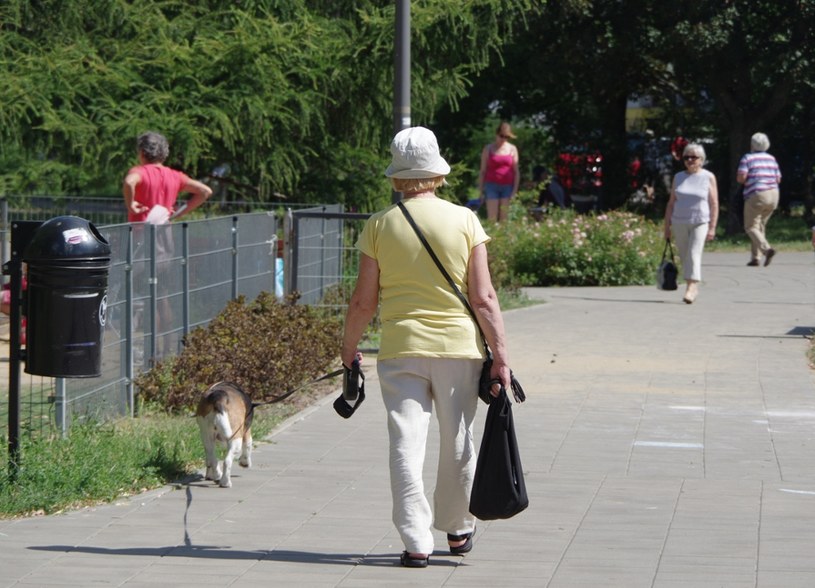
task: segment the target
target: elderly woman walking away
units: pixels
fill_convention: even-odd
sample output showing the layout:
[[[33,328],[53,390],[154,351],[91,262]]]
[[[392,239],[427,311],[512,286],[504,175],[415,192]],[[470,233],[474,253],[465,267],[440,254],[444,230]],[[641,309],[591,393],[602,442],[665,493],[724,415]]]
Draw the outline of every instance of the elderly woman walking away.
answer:
[[[681,260],[686,287],[684,302],[690,304],[694,302],[698,294],[698,285],[701,280],[701,261],[705,242],[714,239],[719,210],[717,182],[715,176],[703,167],[705,160],[705,150],[700,144],[690,143],[684,148],[682,159],[687,171],[680,171],[674,177],[670,196],[665,215],[664,230],[665,238],[670,239],[673,234]]]
[[[760,266],[760,256],[764,256],[764,266],[768,266],[776,253],[766,239],[766,224],[778,205],[781,174],[776,159],[766,151],[770,145],[767,135],[763,133],[755,133],[751,139],[751,152],[746,154],[741,158],[737,171],[737,182],[744,185],[744,224],[745,230],[751,241],[751,258],[747,266]]]
[[[447,534],[449,552],[460,556],[472,549],[476,518],[468,511],[476,460],[472,431],[478,397],[476,391],[484,353],[478,329],[479,325],[495,357],[490,376],[509,387],[510,374],[502,315],[487,265],[487,236],[473,211],[436,197],[435,192],[451,169],[440,153],[435,135],[425,127],[412,127],[398,133],[391,144],[392,162],[385,172],[395,190],[403,194],[403,204],[475,312],[477,326],[431,258],[398,205],[393,205],[373,215],[366,223],[356,247],[361,251],[358,280],[347,311],[341,355],[344,366],[350,366],[357,354],[357,344],[381,301],[380,316],[382,327],[377,369],[386,410],[390,445],[389,458],[394,523],[405,546],[400,562],[405,567],[424,568],[435,546],[431,526]],[[426,497],[422,474],[430,417],[434,409],[438,419],[440,447],[432,510]]]

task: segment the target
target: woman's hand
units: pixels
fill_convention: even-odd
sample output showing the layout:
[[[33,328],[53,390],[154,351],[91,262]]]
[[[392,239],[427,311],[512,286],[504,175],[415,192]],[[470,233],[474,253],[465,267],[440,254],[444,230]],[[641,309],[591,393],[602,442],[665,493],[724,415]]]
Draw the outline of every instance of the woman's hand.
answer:
[[[343,366],[350,369],[350,368],[354,361],[358,361],[361,365],[363,359],[363,355],[358,349],[354,354],[350,355],[342,354],[341,360]]]
[[[134,199],[131,203],[131,211],[135,214],[139,214],[150,211],[149,207],[141,203]]]
[[[490,387],[490,393],[494,398],[499,396],[501,387],[503,386],[505,390],[510,391],[511,375],[510,368],[506,365],[498,365],[495,361],[491,367],[490,374],[491,380],[500,380],[501,384],[495,383]]]

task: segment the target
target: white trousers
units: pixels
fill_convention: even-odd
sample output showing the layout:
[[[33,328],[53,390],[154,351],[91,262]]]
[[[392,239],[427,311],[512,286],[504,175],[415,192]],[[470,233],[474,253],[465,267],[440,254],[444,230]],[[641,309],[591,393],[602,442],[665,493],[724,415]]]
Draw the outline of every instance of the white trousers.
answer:
[[[481,359],[451,359],[414,357],[378,361],[377,368],[387,414],[390,445],[389,458],[394,523],[408,553],[433,553],[434,542],[431,526],[443,532],[457,535],[472,532],[475,524],[475,517],[469,513],[469,500],[477,457],[472,430],[478,400],[477,385],[482,363]],[[430,419],[434,406],[439,426],[440,443],[436,485],[433,495],[433,511],[426,496],[422,477]]]
[[[701,281],[701,265],[702,255],[709,227],[709,223],[692,224],[674,223],[671,227],[682,265],[684,279],[697,282]]]

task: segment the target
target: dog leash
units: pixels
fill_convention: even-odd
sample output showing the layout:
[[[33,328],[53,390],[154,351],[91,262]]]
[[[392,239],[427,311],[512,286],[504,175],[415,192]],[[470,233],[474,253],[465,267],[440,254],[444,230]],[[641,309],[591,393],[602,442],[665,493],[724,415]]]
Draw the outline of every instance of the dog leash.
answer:
[[[229,442],[248,428],[248,424],[252,419],[255,408],[262,406],[280,402],[302,389],[317,383],[345,373],[344,384],[344,390],[348,389],[352,372],[354,377],[354,382],[358,382],[357,378],[361,377],[364,382],[364,375],[359,368],[359,363],[356,359],[354,362],[355,371],[353,372],[344,366],[340,368],[287,391],[283,395],[268,401],[260,402],[252,402],[248,413],[243,423],[226,441]],[[359,386],[361,395],[358,400],[357,405],[364,399],[364,386]],[[355,405],[351,413],[356,409]]]
[[[322,381],[335,377],[344,373],[346,368],[342,367],[301,385],[297,387],[287,391],[282,395],[271,400],[262,402],[253,402],[252,407],[253,409],[259,406],[262,406],[280,402],[286,399],[302,389]]]
[[[338,369],[303,384],[293,389],[289,390],[281,396],[269,401],[261,402],[252,402],[251,408],[244,421],[241,427],[233,433],[231,437],[226,441],[230,441],[238,435],[242,431],[248,427],[247,424],[253,416],[255,408],[262,406],[280,402],[291,396],[296,392],[302,389],[324,380],[332,378],[342,374],[347,371],[347,368],[343,367]]]

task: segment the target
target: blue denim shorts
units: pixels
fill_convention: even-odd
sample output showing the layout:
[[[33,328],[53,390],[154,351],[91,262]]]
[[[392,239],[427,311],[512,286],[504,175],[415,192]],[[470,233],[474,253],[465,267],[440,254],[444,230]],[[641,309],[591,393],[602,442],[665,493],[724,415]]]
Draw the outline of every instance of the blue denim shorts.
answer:
[[[509,198],[511,196],[513,189],[513,185],[509,184],[501,184],[490,182],[485,182],[483,186],[485,198],[488,200],[496,200]]]

